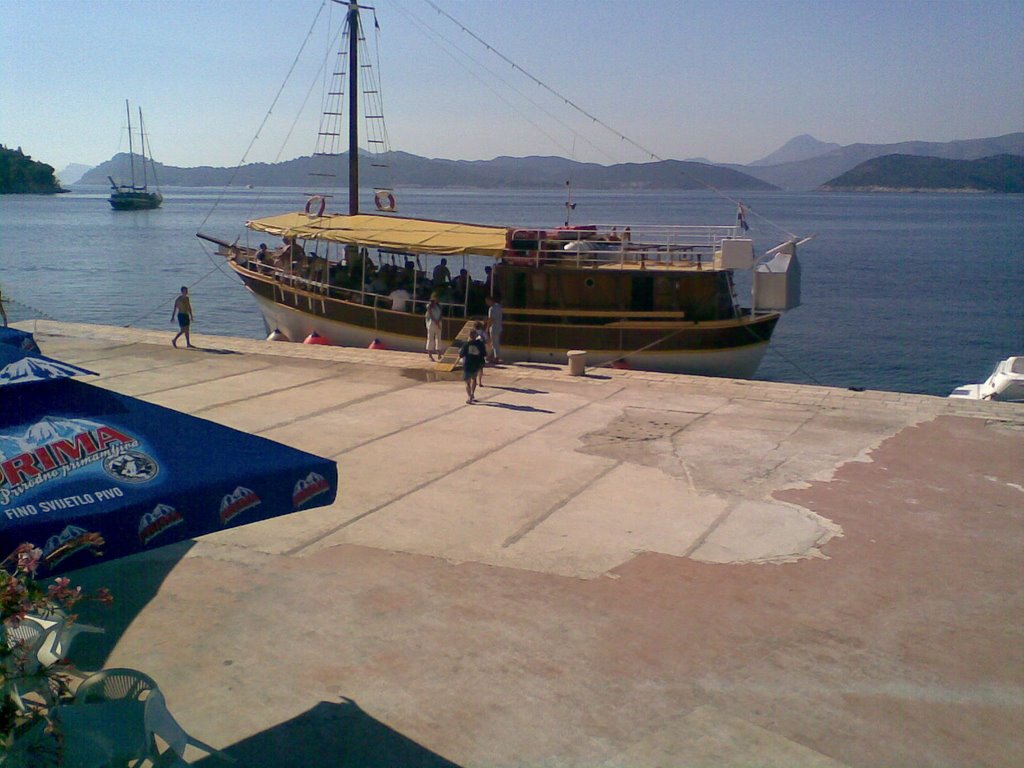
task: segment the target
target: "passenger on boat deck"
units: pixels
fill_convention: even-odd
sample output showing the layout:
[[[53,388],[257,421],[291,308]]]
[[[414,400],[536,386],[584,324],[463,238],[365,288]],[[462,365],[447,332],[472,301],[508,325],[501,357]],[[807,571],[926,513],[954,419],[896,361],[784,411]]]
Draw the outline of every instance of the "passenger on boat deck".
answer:
[[[329,267],[327,259],[318,256],[316,252],[311,252],[308,254],[309,276],[310,280],[318,280],[322,281],[327,279]]]
[[[271,258],[271,256],[265,243],[260,243],[257,251],[255,255],[255,260],[257,264],[257,269],[262,272],[268,264]]]
[[[411,298],[411,294],[403,287],[399,285],[388,295],[392,302],[392,310],[403,312],[407,311],[408,303]]]
[[[485,295],[489,295],[493,293],[494,289],[494,277],[493,268],[490,266],[486,266],[484,270],[485,272],[485,278],[483,283],[485,291]]]
[[[451,273],[447,266],[447,258],[442,258],[439,264],[434,269],[432,275],[432,283],[435,288],[449,284],[451,280]]]
[[[8,326],[8,318],[3,303],[2,292],[0,292],[0,317],[2,317],[3,322],[3,326]]]
[[[375,271],[374,262],[370,259],[367,248],[362,248],[357,250],[348,265],[349,282],[354,286],[361,285],[365,282],[369,282]]]
[[[465,301],[467,296],[467,292],[470,282],[468,271],[466,269],[462,269],[453,284],[455,291],[457,301]]]

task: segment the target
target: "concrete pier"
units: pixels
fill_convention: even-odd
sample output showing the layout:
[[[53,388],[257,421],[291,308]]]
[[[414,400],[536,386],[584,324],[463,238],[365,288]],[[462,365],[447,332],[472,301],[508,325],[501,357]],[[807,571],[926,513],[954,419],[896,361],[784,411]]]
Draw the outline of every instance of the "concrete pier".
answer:
[[[82,619],[108,627],[108,634],[80,637],[72,657],[83,668],[133,666],[156,678],[183,727],[249,766],[1016,766],[1024,758],[1024,406],[899,394],[598,369],[576,378],[563,366],[519,364],[486,369],[479,404],[468,405],[458,376],[438,378],[424,355],[195,336],[196,350],[172,349],[170,333],[41,322],[21,326],[35,332],[43,353],[99,372],[95,384],[333,458],[339,463],[340,490],[334,506],[302,512],[72,574],[76,583],[112,588],[114,607],[86,606]]]

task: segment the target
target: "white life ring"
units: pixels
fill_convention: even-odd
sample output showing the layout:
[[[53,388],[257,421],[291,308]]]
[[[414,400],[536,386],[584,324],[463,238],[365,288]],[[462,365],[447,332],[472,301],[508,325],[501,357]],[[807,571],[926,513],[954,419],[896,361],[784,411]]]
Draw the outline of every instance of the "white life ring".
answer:
[[[305,214],[310,218],[315,218],[322,217],[325,211],[326,201],[324,197],[319,195],[314,195],[309,198],[305,206]],[[315,201],[317,202],[317,209],[316,214],[312,213],[312,209]]]
[[[394,212],[396,209],[396,201],[394,196],[389,190],[380,190],[375,193],[374,200],[377,210],[384,212]]]

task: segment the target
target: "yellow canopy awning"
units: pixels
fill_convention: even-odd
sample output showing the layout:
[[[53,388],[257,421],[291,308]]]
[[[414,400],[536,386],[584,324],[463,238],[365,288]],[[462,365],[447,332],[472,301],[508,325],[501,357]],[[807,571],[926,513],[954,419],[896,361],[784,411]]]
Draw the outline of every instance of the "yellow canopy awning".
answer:
[[[285,214],[248,221],[245,226],[256,231],[268,233],[280,237],[291,236],[304,240],[318,240],[416,253],[447,255],[475,254],[500,258],[505,251],[507,230],[503,227],[487,226],[367,214],[351,215],[329,214],[313,218],[302,211]]]

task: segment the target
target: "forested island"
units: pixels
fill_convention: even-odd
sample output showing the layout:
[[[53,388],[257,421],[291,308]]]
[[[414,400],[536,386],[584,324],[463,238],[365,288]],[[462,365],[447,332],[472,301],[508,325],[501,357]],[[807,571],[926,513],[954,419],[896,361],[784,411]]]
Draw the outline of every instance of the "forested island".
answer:
[[[1019,193],[1024,192],[1024,156],[1004,154],[973,160],[962,160],[893,154],[868,160],[821,186],[824,191],[936,191]]]
[[[20,147],[14,151],[0,144],[0,194],[54,194],[67,191],[62,188],[57,180],[52,166],[32,159],[29,155],[24,154]]]

